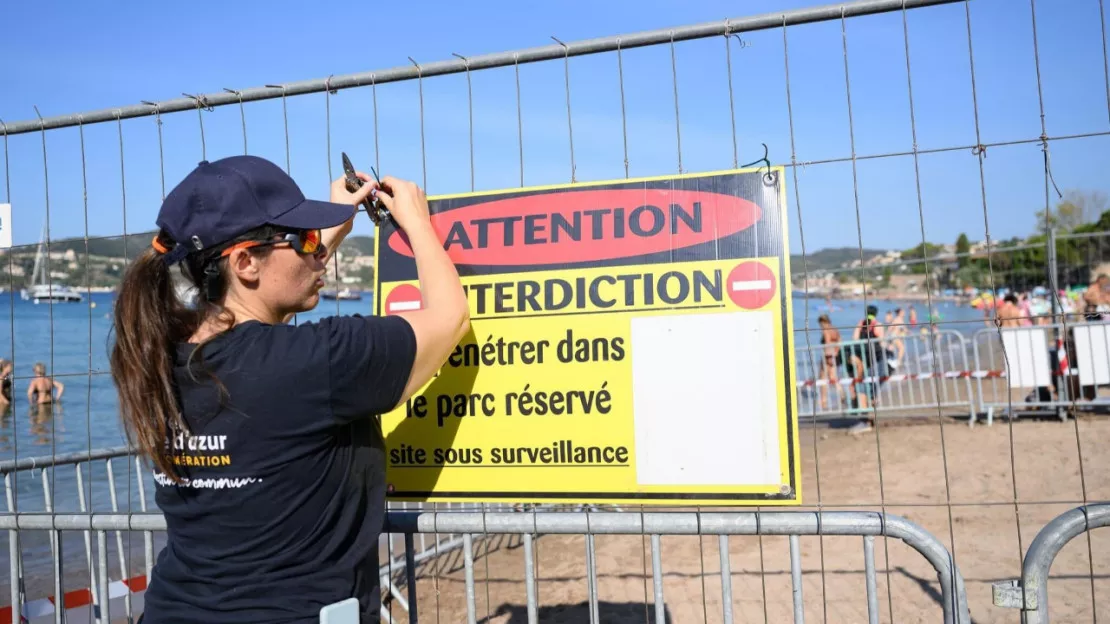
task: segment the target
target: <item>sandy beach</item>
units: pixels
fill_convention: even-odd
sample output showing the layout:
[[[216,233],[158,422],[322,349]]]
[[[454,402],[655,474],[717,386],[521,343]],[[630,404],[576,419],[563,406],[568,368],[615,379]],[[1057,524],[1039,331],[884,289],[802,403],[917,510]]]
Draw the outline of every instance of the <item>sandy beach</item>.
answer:
[[[827,428],[802,430],[805,508],[886,510],[919,524],[951,550],[964,577],[973,622],[1019,622],[1019,611],[993,607],[990,583],[1019,576],[1021,555],[1046,521],[1083,502],[1110,499],[1110,421],[1084,415],[1077,421],[998,421],[992,426],[967,427],[966,421],[930,419],[886,424],[860,435]],[[854,623],[868,621],[862,537],[800,537],[806,621]],[[793,620],[788,538],[784,537],[731,537],[729,547],[735,622],[782,622]],[[667,622],[722,622],[721,583],[717,537],[672,536],[661,539]],[[601,622],[654,622],[650,539],[638,536],[598,536],[595,541]],[[895,538],[875,538],[880,622],[940,622],[939,587],[933,568],[918,553]],[[1094,555],[1094,599],[1087,539],[1080,537],[1066,547],[1053,565],[1050,587],[1054,622],[1087,622],[1110,613],[1110,532],[1090,533],[1090,548]],[[585,537],[547,535],[536,539],[536,578],[541,622],[588,622]],[[475,542],[476,611],[479,622],[514,624],[527,622],[522,540],[516,536]],[[422,622],[466,621],[465,575],[461,551],[452,553],[420,567],[417,585],[419,611]],[[407,614],[394,605],[393,616],[407,622]]]

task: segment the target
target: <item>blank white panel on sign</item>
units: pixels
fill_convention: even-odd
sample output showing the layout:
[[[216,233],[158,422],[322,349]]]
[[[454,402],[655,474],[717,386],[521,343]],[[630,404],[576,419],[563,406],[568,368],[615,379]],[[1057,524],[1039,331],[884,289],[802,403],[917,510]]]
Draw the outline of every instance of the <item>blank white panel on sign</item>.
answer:
[[[1048,357],[1048,340],[1044,329],[1009,328],[1001,330],[1003,345],[1007,366],[1006,372],[1010,388],[1032,388],[1052,385],[1052,377]]]
[[[1110,333],[1103,324],[1093,326],[1076,326],[1073,331],[1075,348],[1074,360],[1078,366],[1079,381],[1081,386],[1110,384]]]
[[[734,313],[643,316],[631,320],[631,343],[637,482],[641,485],[763,485],[781,483],[775,354],[773,323],[777,320],[771,312],[738,312]]]

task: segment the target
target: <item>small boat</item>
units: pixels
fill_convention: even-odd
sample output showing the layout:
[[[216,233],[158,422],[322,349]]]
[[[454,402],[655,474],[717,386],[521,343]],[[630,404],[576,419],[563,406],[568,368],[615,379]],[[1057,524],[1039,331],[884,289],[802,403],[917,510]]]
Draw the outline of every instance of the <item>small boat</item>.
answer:
[[[321,291],[321,298],[328,300],[336,300],[357,301],[362,299],[362,296],[360,292],[351,290],[350,288],[345,288],[338,291]]]
[[[43,242],[46,238],[46,228],[44,223],[43,233],[37,249],[29,288],[24,288],[21,292],[21,299],[33,301],[36,305],[42,302],[83,302],[83,295],[78,291],[66,285],[49,283],[48,278],[49,269]]]
[[[78,303],[83,301],[83,297],[81,293],[65,285],[51,284],[35,284],[30,289],[26,289],[20,294],[24,300],[30,300],[37,304],[44,302],[74,302]]]

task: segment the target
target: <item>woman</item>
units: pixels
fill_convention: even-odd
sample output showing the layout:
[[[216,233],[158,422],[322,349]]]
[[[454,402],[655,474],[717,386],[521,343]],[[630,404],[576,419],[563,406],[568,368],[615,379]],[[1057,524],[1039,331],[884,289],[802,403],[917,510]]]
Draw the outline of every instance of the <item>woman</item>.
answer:
[[[11,404],[13,395],[12,390],[12,376],[14,369],[14,365],[10,360],[4,359],[0,359],[0,408],[5,409]]]
[[[256,157],[240,156],[200,164],[166,197],[156,221],[160,228],[151,245],[130,266],[121,282],[115,312],[111,366],[129,439],[153,465],[157,503],[167,519],[168,540],[154,567],[145,596],[144,624],[168,622],[317,622],[321,607],[357,596],[363,622],[377,622],[380,606],[377,545],[385,514],[384,440],[376,416],[392,410],[431,379],[469,327],[467,303],[457,273],[430,224],[427,201],[417,185],[387,176],[380,186],[364,173],[356,174],[367,183],[357,193],[346,192],[342,178],[331,185],[331,202],[307,201],[293,180],[274,164]],[[424,309],[388,317],[336,316],[297,326],[284,324],[296,313],[313,309],[318,302],[328,259],[350,231],[356,206],[370,195],[381,201],[407,236],[415,257]],[[169,266],[178,263],[199,294],[195,311],[187,309],[175,296]]]
[[[55,401],[60,401],[64,392],[64,384],[46,375],[46,366],[43,362],[38,362],[33,365],[32,370],[34,375],[28,387],[27,394],[27,398],[32,404],[39,405],[49,404]],[[53,392],[57,390],[56,396]]]
[[[821,314],[818,319],[822,334],[821,341],[823,352],[823,359],[819,376],[828,381],[828,387],[821,385],[819,390],[821,409],[828,410],[828,396],[829,388],[837,388],[839,383],[837,374],[839,366],[843,363],[843,357],[840,345],[841,339],[840,333],[832,324],[827,314]],[[850,391],[854,401],[855,395],[854,386],[850,386]]]

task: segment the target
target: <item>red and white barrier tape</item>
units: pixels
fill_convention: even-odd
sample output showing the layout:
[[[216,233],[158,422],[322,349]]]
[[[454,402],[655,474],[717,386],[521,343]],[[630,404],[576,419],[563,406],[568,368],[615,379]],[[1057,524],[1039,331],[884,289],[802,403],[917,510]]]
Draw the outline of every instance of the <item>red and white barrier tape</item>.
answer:
[[[937,379],[954,379],[971,378],[975,379],[994,378],[1006,378],[1006,371],[982,370],[980,371],[950,371],[934,373],[898,374],[878,377],[870,376],[859,379],[844,377],[837,380],[837,384],[848,385],[855,383],[879,383],[918,380]],[[825,386],[831,383],[826,379],[812,380],[799,381],[796,386],[800,387]]]
[[[110,582],[108,586],[109,600],[115,600],[130,594],[142,593],[147,588],[147,580],[144,574],[128,579]],[[54,615],[56,608],[56,596],[51,596],[46,598],[32,600],[24,604],[22,608],[22,617],[28,620]],[[93,604],[93,595],[89,588],[65,592],[63,604],[65,610],[79,609]],[[0,622],[12,622],[12,605],[0,607]]]

